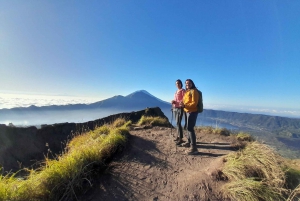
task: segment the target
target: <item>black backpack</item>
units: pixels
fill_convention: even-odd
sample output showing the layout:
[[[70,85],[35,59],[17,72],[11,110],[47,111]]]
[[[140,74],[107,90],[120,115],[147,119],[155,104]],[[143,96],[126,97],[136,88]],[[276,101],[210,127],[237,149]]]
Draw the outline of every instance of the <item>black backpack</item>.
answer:
[[[203,103],[202,92],[196,88],[192,90],[196,90],[197,91],[199,95],[199,99],[197,105],[197,109],[198,113],[202,113],[203,111]],[[191,91],[190,92],[191,94]]]

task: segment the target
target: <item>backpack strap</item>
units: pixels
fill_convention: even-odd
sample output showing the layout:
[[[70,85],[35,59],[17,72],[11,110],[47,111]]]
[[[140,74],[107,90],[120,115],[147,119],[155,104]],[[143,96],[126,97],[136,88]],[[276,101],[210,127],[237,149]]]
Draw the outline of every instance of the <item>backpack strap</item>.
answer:
[[[199,96],[201,96],[199,91],[196,87],[195,89],[192,89],[190,91],[190,95],[192,95],[192,90],[194,91],[197,90],[198,96],[198,102],[199,102],[201,97]],[[197,102],[197,104],[198,104],[198,103]]]

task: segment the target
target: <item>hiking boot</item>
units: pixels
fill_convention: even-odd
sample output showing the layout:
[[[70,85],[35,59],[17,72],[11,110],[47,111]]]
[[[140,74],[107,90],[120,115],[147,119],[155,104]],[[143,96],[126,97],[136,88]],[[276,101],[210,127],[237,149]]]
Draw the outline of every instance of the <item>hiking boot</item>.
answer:
[[[190,142],[184,142],[186,143],[182,143],[181,146],[182,147],[190,147]]]
[[[185,152],[189,155],[195,155],[199,153],[197,147],[195,145],[191,145],[193,146],[188,150]]]
[[[176,145],[181,145],[184,141],[181,139],[179,139],[176,143]]]

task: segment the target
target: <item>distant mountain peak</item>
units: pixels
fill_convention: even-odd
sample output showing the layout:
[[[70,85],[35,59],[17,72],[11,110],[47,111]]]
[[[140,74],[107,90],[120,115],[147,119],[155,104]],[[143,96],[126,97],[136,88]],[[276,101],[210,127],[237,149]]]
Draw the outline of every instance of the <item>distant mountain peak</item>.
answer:
[[[119,98],[124,96],[121,95],[116,95],[111,98]]]
[[[153,98],[163,103],[169,103],[167,102],[162,100],[149,93],[148,91],[144,90],[138,90],[134,92],[126,96],[126,97],[130,97],[134,96],[138,94],[144,94]]]
[[[145,93],[145,94],[155,97],[147,91],[145,90],[138,90],[126,96],[130,96],[138,93]]]

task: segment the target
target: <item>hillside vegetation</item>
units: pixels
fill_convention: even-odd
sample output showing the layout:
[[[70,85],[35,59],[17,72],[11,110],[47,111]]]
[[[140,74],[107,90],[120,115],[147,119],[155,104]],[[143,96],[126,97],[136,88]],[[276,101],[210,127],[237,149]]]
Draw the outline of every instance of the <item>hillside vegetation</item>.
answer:
[[[107,162],[117,150],[121,148],[125,145],[131,121],[127,121],[123,118],[119,118],[110,124],[106,124],[98,127],[94,130],[76,134],[67,144],[63,153],[55,157],[55,159],[49,159],[46,155],[45,161],[41,162],[41,167],[37,169],[25,169],[19,170],[28,172],[27,177],[19,178],[16,173],[7,174],[6,176],[0,175],[0,200],[72,200],[77,199],[76,195],[88,186],[92,186],[91,177],[104,168]],[[156,117],[142,116],[137,125],[145,125],[152,126],[157,125],[164,126],[168,126],[169,122],[164,118]]]
[[[258,114],[241,113],[235,112],[230,112],[211,110],[205,110],[201,116],[201,118],[205,119],[209,119],[214,121],[228,124],[232,125],[236,127],[240,130],[247,132],[265,142],[269,145],[275,148],[277,152],[281,155],[285,157],[297,159],[300,154],[300,119],[266,115]]]
[[[223,128],[199,127],[195,130],[201,133],[207,133],[223,135],[233,135],[236,137],[237,143],[231,145],[240,148],[237,152],[231,153],[223,157],[224,165],[217,170],[216,177],[217,180],[226,181],[226,184],[222,186],[222,191],[224,198],[229,198],[230,200],[265,201],[276,201],[285,200],[290,201],[295,200],[300,200],[300,159],[293,160],[284,158],[278,154],[270,147],[268,145],[257,142],[252,136],[244,132],[240,132],[236,134],[231,133],[229,130]]]
[[[87,186],[91,184],[89,180],[95,171],[105,167],[106,162],[118,148],[124,146],[128,132],[128,126],[132,122],[118,119],[110,125],[104,125],[93,130],[75,136],[67,145],[63,153],[52,160],[46,157],[40,168],[35,170],[31,169],[25,169],[19,171],[27,171],[28,175],[24,178],[15,177],[15,174],[11,174],[4,176],[0,176],[0,200],[71,200],[76,199],[76,194]]]

